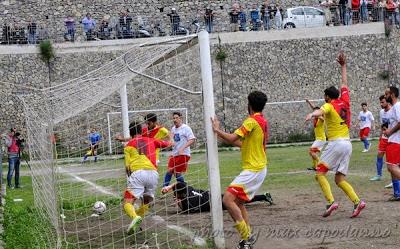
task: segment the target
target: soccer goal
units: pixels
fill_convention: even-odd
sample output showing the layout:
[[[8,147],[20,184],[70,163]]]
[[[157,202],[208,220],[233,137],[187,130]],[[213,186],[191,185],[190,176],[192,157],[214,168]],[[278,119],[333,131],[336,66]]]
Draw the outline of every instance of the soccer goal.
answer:
[[[224,248],[223,226],[217,145],[216,137],[212,131],[210,119],[215,114],[209,39],[207,32],[202,32],[198,35],[178,38],[158,38],[154,42],[136,45],[114,60],[78,78],[70,80],[22,97],[25,109],[35,206],[48,229],[42,234],[41,248],[180,248],[188,246],[205,246],[212,240],[217,248]],[[174,110],[184,111],[184,122],[191,120],[190,126],[198,140],[191,147],[192,153],[187,172],[184,174],[185,182],[196,189],[211,190],[211,212],[198,212],[188,215],[183,213],[174,200],[172,191],[161,196],[161,187],[167,163],[167,157],[160,158],[158,166],[159,182],[149,213],[145,215],[139,230],[132,234],[127,234],[127,228],[132,220],[123,211],[122,199],[127,182],[123,154],[124,144],[111,140],[117,128],[125,137],[129,136],[128,122],[137,121],[145,126],[141,111],[128,112],[129,108],[146,112],[158,112],[160,123],[171,122],[163,115]],[[218,233],[198,234],[203,230],[218,231]],[[141,206],[139,199],[134,205]],[[193,153],[198,149],[205,152]],[[109,122],[113,115],[112,126]],[[117,127],[110,132],[110,127]]]
[[[135,111],[128,111],[129,120],[142,120],[146,114],[152,113],[157,115],[157,119],[161,125],[169,129],[173,126],[171,119],[173,112],[179,112],[183,115],[182,117],[185,124],[189,125],[188,114],[188,108],[168,108],[166,109],[139,110]],[[122,113],[120,112],[111,112],[107,114],[107,129],[109,154],[111,155],[114,153],[113,149],[115,141],[113,138],[115,135],[119,134],[122,129],[122,126],[117,126],[114,124],[118,124],[118,120],[121,119]]]

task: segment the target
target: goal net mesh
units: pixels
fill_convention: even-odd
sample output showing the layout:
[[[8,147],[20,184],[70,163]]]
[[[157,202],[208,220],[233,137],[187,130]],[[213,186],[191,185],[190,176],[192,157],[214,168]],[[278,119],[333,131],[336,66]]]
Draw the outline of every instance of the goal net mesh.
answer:
[[[123,211],[122,200],[127,181],[123,156],[124,144],[112,140],[112,154],[109,153],[109,139],[107,113],[120,111],[120,89],[126,83],[130,110],[144,110],[176,108],[187,108],[187,116],[182,120],[191,120],[190,126],[198,140],[191,148],[193,152],[200,151],[192,154],[188,170],[184,176],[187,183],[197,189],[208,190],[207,167],[205,163],[205,142],[202,100],[199,49],[196,39],[186,38],[178,40],[162,40],[154,44],[136,45],[112,61],[78,78],[27,94],[21,98],[25,111],[35,204],[44,222],[50,226],[41,236],[46,248],[175,248],[188,245],[205,245],[208,238],[198,236],[198,232],[211,226],[210,214],[200,212],[189,216],[182,213],[177,206],[172,192],[162,196],[160,191],[170,151],[163,151],[158,165],[160,178],[155,198],[149,213],[145,216],[140,230],[129,236],[126,231],[131,220]],[[96,157],[89,151],[88,134],[93,127],[101,136]],[[172,112],[159,113],[159,123],[170,129],[172,125]],[[94,214],[93,205],[97,200],[106,203],[106,211],[98,215]],[[110,129],[123,133],[121,116],[113,119]],[[145,126],[144,113],[139,112],[129,116],[130,122],[134,120],[139,121]],[[163,83],[173,84],[181,88],[175,88]],[[138,200],[136,206],[141,205]]]

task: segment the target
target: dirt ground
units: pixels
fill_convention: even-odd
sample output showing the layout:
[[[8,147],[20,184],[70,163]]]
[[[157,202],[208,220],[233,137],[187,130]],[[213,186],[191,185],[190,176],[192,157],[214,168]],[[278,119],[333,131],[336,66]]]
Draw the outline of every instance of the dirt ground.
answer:
[[[258,249],[271,248],[277,249],[300,248],[326,249],[361,248],[380,248],[391,249],[400,248],[400,230],[399,223],[400,203],[386,201],[390,196],[389,191],[385,194],[377,192],[363,192],[367,205],[359,217],[351,219],[352,204],[342,193],[337,192],[336,199],[339,203],[339,209],[326,219],[321,216],[325,204],[320,193],[316,187],[315,192],[305,193],[298,191],[294,193],[281,193],[274,198],[276,205],[271,206],[258,204],[248,206],[250,221],[259,236],[254,248]],[[227,248],[234,248],[235,244],[239,238],[237,236],[227,239]],[[225,215],[225,226],[228,230],[232,224],[229,217]]]

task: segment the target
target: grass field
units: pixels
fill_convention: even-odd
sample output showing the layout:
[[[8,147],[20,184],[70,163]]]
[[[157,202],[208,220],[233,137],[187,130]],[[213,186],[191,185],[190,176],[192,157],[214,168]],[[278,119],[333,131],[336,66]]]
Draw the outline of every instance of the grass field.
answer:
[[[327,219],[322,219],[320,215],[323,211],[325,202],[312,173],[305,170],[312,164],[307,152],[309,146],[298,146],[268,149],[268,175],[260,192],[270,191],[277,205],[269,206],[265,203],[257,203],[249,205],[251,223],[260,236],[255,248],[290,248],[398,248],[400,240],[397,215],[400,211],[399,204],[386,202],[392,191],[382,188],[390,179],[386,171],[384,181],[371,183],[368,179],[375,174],[375,164],[376,148],[367,153],[361,153],[361,144],[356,141],[353,145],[353,152],[348,179],[362,198],[367,201],[367,208],[360,218],[349,219],[352,205],[332,181],[333,175],[329,178],[334,195],[341,205],[339,211]],[[122,213],[120,203],[126,180],[124,176],[122,159],[81,165],[62,165],[63,170],[59,178],[60,199],[65,217],[63,224],[64,239],[63,248],[113,248],[110,244],[114,242],[114,248],[125,248],[141,244],[152,246],[155,239],[160,248],[190,248],[190,238],[175,231],[165,232],[166,226],[150,220],[144,223],[144,232],[135,236],[128,236],[123,232],[130,220]],[[5,229],[4,238],[7,248],[44,248],[46,227],[38,218],[37,211],[33,205],[32,186],[28,171],[24,168],[22,180],[23,189],[14,189],[7,192],[4,223]],[[177,225],[190,228],[192,230],[201,229],[210,225],[210,214],[183,215],[178,213],[170,195],[161,199],[157,196],[158,200],[152,211],[162,217],[168,225]],[[221,183],[223,190],[240,171],[240,152],[235,151],[219,152],[220,162]],[[207,171],[204,162],[204,154],[194,154],[186,180],[198,188],[206,189],[208,185]],[[322,235],[332,231],[328,229],[344,229],[349,226],[382,230],[386,228],[390,230],[390,236],[374,236],[370,237],[350,236],[318,236],[312,232],[319,229]],[[100,217],[90,218],[92,205],[97,200],[103,200],[107,205],[108,211]],[[226,232],[233,232],[232,223],[227,213],[224,211],[224,223]],[[234,234],[226,239],[228,248],[233,248],[239,238]],[[313,235],[288,236],[290,229],[297,230],[300,235],[305,231]],[[162,158],[160,169],[160,182],[164,174],[166,158]],[[103,189],[88,185],[88,181]],[[212,247],[206,237],[208,248]],[[155,233],[159,237],[150,239]],[[23,199],[15,203],[14,199]]]

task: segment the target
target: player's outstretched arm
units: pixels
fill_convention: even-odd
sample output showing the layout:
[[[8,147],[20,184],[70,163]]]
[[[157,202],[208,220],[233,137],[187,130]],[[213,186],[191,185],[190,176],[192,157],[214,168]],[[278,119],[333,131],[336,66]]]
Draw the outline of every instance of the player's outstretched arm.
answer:
[[[313,105],[309,99],[305,99],[306,103],[309,105],[312,110],[314,110],[315,106],[314,103]]]
[[[345,55],[343,51],[341,51],[338,56],[337,61],[340,64],[341,68],[341,87],[346,86],[348,86],[347,75],[347,68],[346,59]]]

